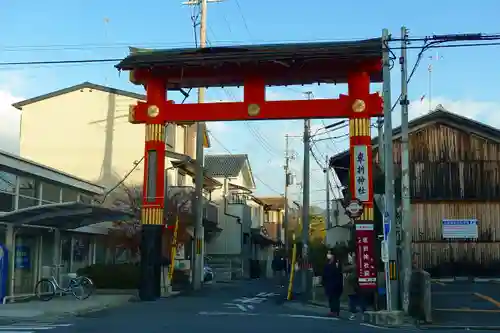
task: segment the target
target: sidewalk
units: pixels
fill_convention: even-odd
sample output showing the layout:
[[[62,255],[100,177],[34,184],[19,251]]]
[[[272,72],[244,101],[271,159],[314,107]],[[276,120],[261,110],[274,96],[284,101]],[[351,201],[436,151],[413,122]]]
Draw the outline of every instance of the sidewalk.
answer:
[[[30,320],[51,319],[69,316],[77,316],[104,310],[109,308],[118,307],[128,303],[134,296],[120,294],[122,295],[94,295],[85,300],[77,300],[69,296],[56,298],[50,301],[44,302],[36,300],[24,302],[6,304],[0,306],[0,322],[7,323]]]

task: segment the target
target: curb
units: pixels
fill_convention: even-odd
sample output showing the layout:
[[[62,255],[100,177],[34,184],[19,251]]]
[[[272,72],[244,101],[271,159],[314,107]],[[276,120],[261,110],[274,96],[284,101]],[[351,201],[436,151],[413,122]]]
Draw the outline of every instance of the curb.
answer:
[[[324,303],[323,303],[315,301],[308,301],[304,304],[308,305],[307,304],[316,306],[323,307],[327,309],[329,307]],[[348,305],[346,304],[341,303],[340,305],[340,309],[343,310],[348,310]]]
[[[463,282],[484,283],[500,283],[500,278],[491,278],[469,277],[457,276],[459,277],[441,278],[432,278],[431,281],[434,282],[444,283]]]
[[[418,326],[415,326],[419,329],[424,330],[474,330],[493,331],[500,331],[500,326],[470,326],[450,325],[422,325]]]

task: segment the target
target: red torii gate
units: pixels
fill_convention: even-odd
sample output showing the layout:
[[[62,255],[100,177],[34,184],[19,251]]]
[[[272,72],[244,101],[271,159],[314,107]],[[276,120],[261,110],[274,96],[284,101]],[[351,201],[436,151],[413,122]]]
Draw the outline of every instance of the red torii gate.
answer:
[[[179,49],[144,51],[129,55],[116,66],[120,70],[130,71],[130,82],[145,86],[147,101],[130,107],[129,122],[146,124],[144,182],[142,214],[141,271],[140,298],[146,300],[159,298],[161,242],[161,233],[164,213],[165,123],[190,123],[204,121],[224,121],[317,118],[349,118],[349,125],[351,152],[351,195],[364,203],[364,212],[357,224],[366,224],[373,229],[373,217],[372,152],[370,130],[370,118],[383,115],[383,102],[378,93],[370,93],[370,82],[382,82],[382,38],[357,41],[222,47],[199,49]],[[304,85],[315,83],[348,83],[348,95],[341,95],[336,99],[267,101],[265,97],[266,86]],[[191,104],[175,104],[167,99],[167,91],[201,87],[225,87],[243,86],[244,98],[242,102]],[[367,242],[364,236],[366,244],[362,245],[374,257],[373,240]],[[373,270],[358,278],[374,282]],[[197,241],[197,247],[203,246]]]

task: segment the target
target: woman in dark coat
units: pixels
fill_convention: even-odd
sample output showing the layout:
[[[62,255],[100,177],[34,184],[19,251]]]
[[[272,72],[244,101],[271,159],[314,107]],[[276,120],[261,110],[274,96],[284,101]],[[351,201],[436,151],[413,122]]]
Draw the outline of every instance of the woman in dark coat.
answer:
[[[327,256],[327,262],[324,268],[322,279],[322,283],[329,303],[330,311],[329,316],[339,316],[340,308],[340,298],[342,294],[343,290],[343,278],[342,269],[339,264],[332,252],[333,251],[328,251]]]

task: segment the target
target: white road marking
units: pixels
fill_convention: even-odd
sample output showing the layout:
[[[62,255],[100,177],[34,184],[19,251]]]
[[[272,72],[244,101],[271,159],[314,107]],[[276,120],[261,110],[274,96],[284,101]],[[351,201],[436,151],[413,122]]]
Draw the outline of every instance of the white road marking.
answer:
[[[384,327],[371,324],[367,323],[360,323],[360,325],[368,327],[380,329],[390,330],[392,329],[388,327]]]
[[[9,326],[0,326],[0,331],[4,332],[4,330],[21,331],[43,330],[49,330],[57,328],[56,326],[15,326],[11,325]]]
[[[243,298],[235,299],[232,301],[246,304],[250,303],[257,304],[264,302],[267,299],[260,297],[241,297]]]
[[[280,294],[268,292],[260,292],[260,293],[255,296],[258,297],[268,297],[277,296]]]
[[[71,324],[42,324],[44,323],[36,324],[15,323],[11,325],[0,325],[0,333],[33,333],[36,331],[45,331],[55,329],[59,327],[68,327],[73,325]]]
[[[224,303],[224,305],[226,305],[230,308],[236,308],[242,311],[247,311],[247,309],[244,305],[235,303]]]
[[[259,314],[254,313],[242,312],[216,312],[218,311],[213,312],[201,311],[203,312],[199,312],[198,315],[216,316],[235,315],[254,316],[258,316]]]
[[[14,324],[7,326],[10,327],[55,327],[53,328],[60,327],[66,327],[73,326],[73,324],[67,324],[69,323],[64,324],[46,323],[32,323],[28,324],[24,323],[12,323]],[[0,326],[0,328],[2,327],[4,326]]]
[[[335,321],[339,320],[339,318],[333,317],[319,316],[309,315],[291,314],[280,314],[279,316],[283,317],[296,318],[311,319],[315,319],[326,320]]]

